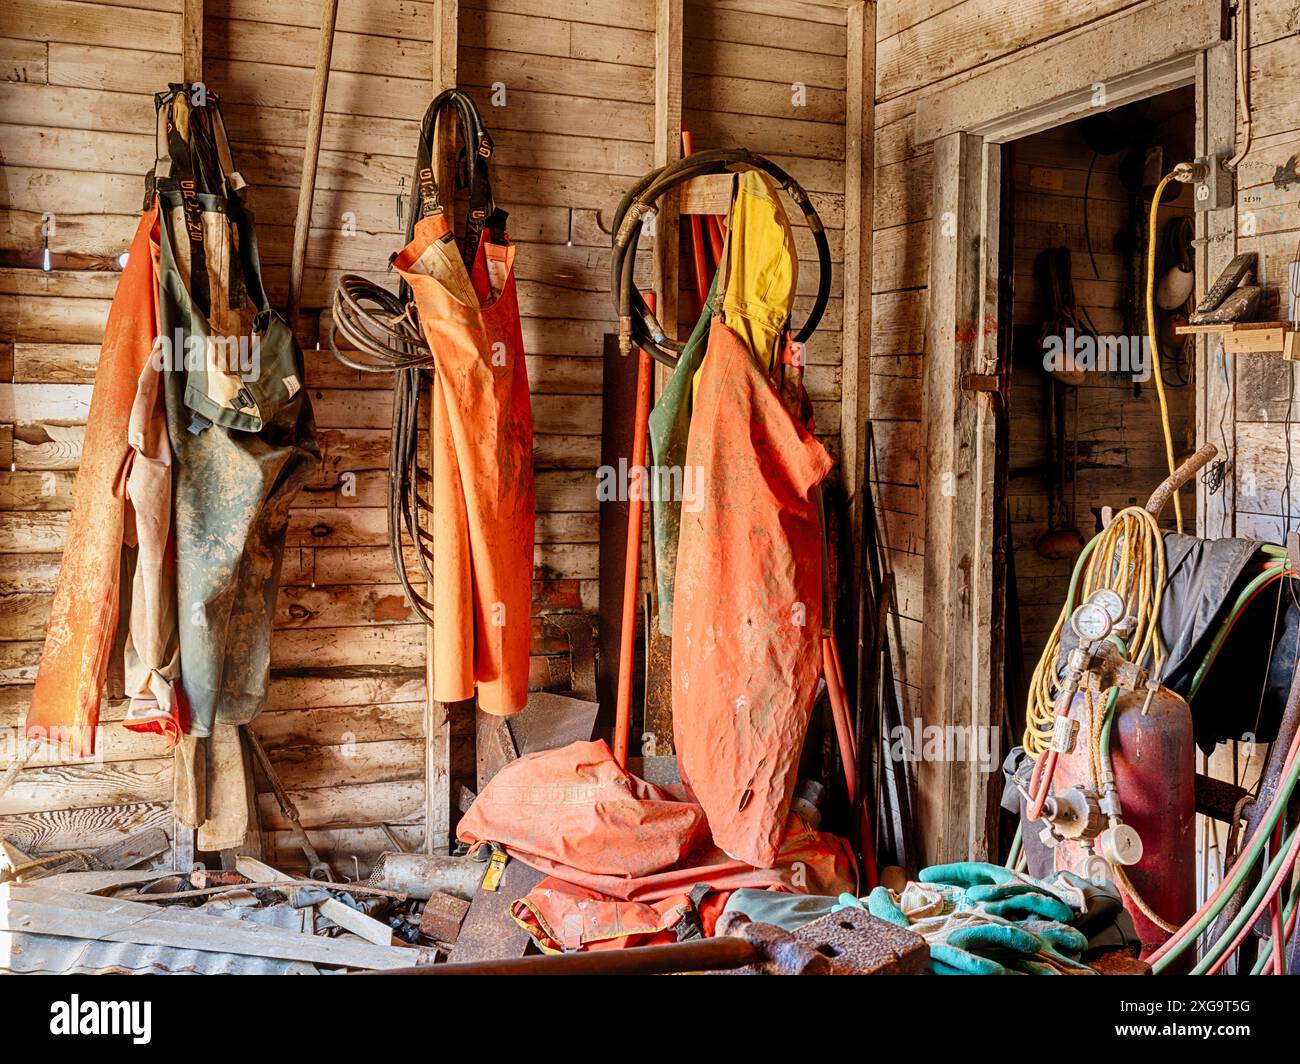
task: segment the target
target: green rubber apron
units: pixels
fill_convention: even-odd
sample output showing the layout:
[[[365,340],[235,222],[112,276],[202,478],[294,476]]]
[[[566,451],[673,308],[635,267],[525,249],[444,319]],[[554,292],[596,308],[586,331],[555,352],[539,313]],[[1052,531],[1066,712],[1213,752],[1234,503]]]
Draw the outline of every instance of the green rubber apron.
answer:
[[[653,528],[654,578],[656,582],[659,630],[666,638],[672,635],[672,614],[677,553],[683,505],[694,505],[700,489],[696,472],[687,468],[685,462],[693,396],[693,382],[704,358],[716,294],[717,277],[715,273],[703,310],[681,353],[670,377],[648,418],[648,434],[652,459],[652,480],[658,490],[653,491],[651,499]]]
[[[319,460],[310,401],[303,386],[303,356],[291,331],[269,304],[262,285],[253,220],[236,192],[243,182],[233,170],[218,110],[211,116],[224,172],[207,193],[185,188],[186,175],[160,177],[156,185],[160,209],[160,325],[172,349],[164,380],[167,423],[174,461],[174,517],[182,688],[189,706],[189,735],[209,736],[215,724],[242,724],[256,717],[264,704],[269,676],[271,631],[291,502]]]

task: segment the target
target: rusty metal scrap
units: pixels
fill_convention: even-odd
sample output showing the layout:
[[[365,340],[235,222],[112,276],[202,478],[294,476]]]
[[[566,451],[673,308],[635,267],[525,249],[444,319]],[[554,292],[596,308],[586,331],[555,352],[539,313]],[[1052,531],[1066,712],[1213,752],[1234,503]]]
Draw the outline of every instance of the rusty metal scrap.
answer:
[[[911,930],[893,925],[857,908],[848,908],[817,919],[795,932],[795,938],[831,959],[832,975],[925,974],[928,970],[929,950],[923,938]]]
[[[456,943],[462,924],[470,908],[470,902],[441,891],[433,891],[423,910],[420,920],[420,932],[435,941],[446,943]]]

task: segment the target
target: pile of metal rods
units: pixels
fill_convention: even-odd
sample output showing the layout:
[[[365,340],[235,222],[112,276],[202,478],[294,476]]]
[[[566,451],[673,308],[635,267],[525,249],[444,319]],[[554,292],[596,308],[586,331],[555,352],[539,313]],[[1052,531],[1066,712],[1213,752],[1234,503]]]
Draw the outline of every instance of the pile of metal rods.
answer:
[[[893,668],[888,634],[889,616],[894,607],[894,577],[888,566],[880,536],[871,479],[874,440],[870,421],[866,425],[866,460],[860,491],[861,523],[861,578],[858,597],[855,741],[859,785],[853,813],[859,839],[873,841],[879,864],[900,866],[909,876],[917,870],[918,851],[915,833],[915,778],[907,757],[893,758],[890,737],[903,723]]]

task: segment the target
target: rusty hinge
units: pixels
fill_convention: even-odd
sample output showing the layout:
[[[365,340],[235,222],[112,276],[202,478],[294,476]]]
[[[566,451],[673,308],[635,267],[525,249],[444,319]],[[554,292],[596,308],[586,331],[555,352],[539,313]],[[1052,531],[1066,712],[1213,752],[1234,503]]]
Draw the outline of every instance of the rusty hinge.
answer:
[[[1001,379],[999,375],[994,373],[965,373],[961,379],[961,388],[966,391],[985,392],[995,393],[1000,391],[1001,385]]]

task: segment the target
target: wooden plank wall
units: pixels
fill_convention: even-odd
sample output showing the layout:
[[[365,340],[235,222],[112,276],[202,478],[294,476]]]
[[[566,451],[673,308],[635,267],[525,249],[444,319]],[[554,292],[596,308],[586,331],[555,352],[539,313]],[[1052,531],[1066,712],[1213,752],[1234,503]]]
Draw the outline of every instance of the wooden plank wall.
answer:
[[[1078,305],[1100,333],[1119,336],[1131,333],[1124,314],[1124,246],[1131,246],[1137,227],[1145,231],[1145,214],[1134,224],[1129,219],[1128,194],[1118,175],[1120,155],[1097,156],[1089,183],[1087,170],[1094,156],[1076,125],[1046,131],[1014,144],[1014,322],[1025,345],[1014,360],[1010,401],[1010,507],[1025,675],[1035,664],[1057,619],[1073,567],[1073,559],[1051,560],[1040,556],[1034,546],[1053,519],[1046,479],[1040,473],[1016,474],[1049,461],[1046,382],[1036,341],[1048,306],[1034,273],[1034,258],[1045,248],[1065,247],[1071,251],[1073,285]],[[1136,390],[1127,376],[1094,373],[1079,386],[1077,411],[1073,392],[1059,393],[1065,412],[1067,458],[1078,437],[1078,477],[1074,521],[1086,540],[1094,530],[1096,509],[1141,504],[1167,473],[1159,414],[1150,379]],[[1190,88],[1163,97],[1160,119],[1168,124],[1166,160],[1187,157],[1195,129],[1194,99]],[[1190,367],[1184,367],[1190,386],[1175,387],[1172,368],[1165,375],[1176,454],[1194,450],[1194,389],[1190,385]],[[1191,191],[1184,186],[1170,185],[1161,208],[1161,229],[1173,215],[1191,215]],[[1095,275],[1085,236],[1083,190],[1088,183],[1088,222],[1096,266]],[[1188,529],[1195,508],[1194,487],[1188,487],[1182,499]],[[1074,489],[1068,482],[1064,489],[1066,505],[1071,505]],[[1174,527],[1172,506],[1163,513],[1166,525]],[[1144,319],[1138,320],[1135,330],[1145,333]]]
[[[1300,74],[1300,27],[1293,4],[1280,0],[1252,0],[1249,60],[1253,136],[1251,150],[1239,164],[1237,198],[1237,250],[1258,252],[1260,277],[1269,294],[1268,317],[1284,314],[1288,290],[1288,267],[1300,258],[1300,100],[1293,89]],[[1236,456],[1233,481],[1237,535],[1283,542],[1287,531],[1300,527],[1300,480],[1296,479],[1292,458],[1300,453],[1300,408],[1293,399],[1300,391],[1300,368],[1273,357],[1244,356],[1235,360],[1236,414],[1229,422],[1230,441]],[[1208,437],[1218,444],[1221,438],[1212,430]]]
[[[4,554],[0,574],[0,765],[13,758],[41,646],[67,524],[100,338],[117,280],[116,259],[130,244],[143,194],[143,176],[153,162],[152,92],[180,78],[181,1],[84,3],[73,0],[14,0],[0,16],[0,156],[5,164],[0,189],[0,551]],[[98,760],[91,764],[42,754],[0,801],[0,834],[35,852],[103,845],[140,826],[171,827],[171,760],[156,737],[138,736],[110,723],[100,730]],[[43,226],[48,232],[51,272],[42,272]],[[103,720],[121,720],[124,704],[106,704]]]
[[[725,0],[687,4],[684,52],[683,125],[692,132],[697,150],[739,145],[771,157],[808,191],[826,228],[833,261],[831,297],[819,328],[807,346],[806,386],[813,401],[816,433],[836,457],[840,453],[841,362],[843,331],[844,188],[845,182],[846,11],[797,3],[759,4]],[[798,292],[793,318],[801,325],[817,292],[818,263],[811,235],[794,203],[785,202],[794,229],[800,258]],[[691,290],[690,237],[684,230],[682,248],[683,291]],[[684,294],[680,310],[684,329],[692,326],[699,301]]]
[[[473,0],[461,4],[459,82],[476,100],[497,145],[492,170],[497,203],[510,213],[509,232],[520,247],[516,262],[525,347],[528,353],[536,439],[538,608],[597,610],[598,522],[595,475],[600,453],[603,336],[614,329],[608,285],[609,218],[630,181],[651,168],[654,136],[654,0],[546,3],[535,0]],[[562,690],[570,684],[564,645],[540,633],[533,684]],[[649,254],[639,263],[639,278],[649,283]]]
[[[898,608],[893,638],[906,718],[917,713],[923,604],[924,502],[917,459],[923,448],[920,376],[925,334],[933,180],[931,146],[914,144],[913,121],[919,97],[964,83],[1022,49],[1027,57],[1038,46],[1099,19],[1147,6],[1139,0],[1086,0],[1064,3],[1024,0],[880,0],[877,30],[876,179],[871,410],[875,420],[877,505],[898,582]],[[1284,0],[1251,0],[1250,88],[1255,119],[1254,146],[1239,168],[1238,246],[1265,248],[1265,282],[1277,290],[1300,235],[1296,182],[1277,180],[1300,147],[1300,103],[1289,89],[1300,63],[1293,6]],[[1284,437],[1275,423],[1286,414],[1286,372],[1272,359],[1235,367],[1242,394],[1225,421],[1236,456],[1235,475],[1238,491],[1249,486],[1255,495],[1238,500],[1238,533],[1280,536],[1286,462]],[[1264,399],[1245,411],[1245,396]],[[1256,227],[1254,238],[1242,233],[1245,223]]]
[[[100,335],[152,155],[152,93],[180,76],[180,2],[16,0],[0,25],[4,164],[0,337],[7,343],[0,406],[0,460],[16,466],[3,476],[3,711],[0,728],[21,721],[53,587]],[[651,166],[654,138],[654,0],[461,0],[459,33],[459,83],[476,97],[496,143],[492,175],[514,239],[536,434],[537,517],[533,685],[558,690],[570,686],[568,642],[541,621],[547,610],[595,612],[598,568],[596,469],[600,459],[602,337],[615,329],[608,296],[608,217],[630,181]],[[410,847],[422,841],[423,628],[413,622],[389,567],[383,506],[390,395],[384,380],[348,372],[316,345],[324,334],[309,325],[301,334],[325,462],[294,507],[273,645],[273,683],[267,709],[256,725],[316,840],[341,872],[362,872],[387,843],[385,825]],[[341,0],[302,304],[326,330],[332,288],[343,271],[384,279],[387,256],[401,244],[419,120],[430,98],[435,5],[424,0]],[[757,0],[692,5],[688,20],[686,105],[701,145],[736,141],[780,157],[816,196],[831,233],[838,274],[843,247],[845,11]],[[221,94],[240,170],[249,183],[268,289],[284,302],[320,0],[205,0],[204,81]],[[155,744],[108,726],[103,742],[113,770],[68,766],[30,771],[0,804],[0,829],[39,849],[94,845],[129,823],[170,823],[170,764]],[[837,275],[833,302],[810,355],[819,429],[834,446],[838,432],[841,296]],[[259,810],[279,866],[301,867],[270,794],[261,793]],[[38,272],[43,211],[57,212],[53,274]],[[807,83],[806,107],[793,106],[793,82]]]
[[[299,327],[324,463],[294,503],[273,641],[273,682],[267,710],[254,724],[318,845],[343,873],[363,872],[376,854],[390,847],[384,825],[410,847],[422,842],[425,795],[423,742],[424,630],[410,612],[389,560],[386,526],[387,466],[391,396],[388,376],[357,373],[339,365],[328,352],[326,315],[319,336]],[[404,222],[398,215],[398,193],[409,190],[419,121],[430,94],[435,9],[431,4],[343,1],[339,10],[302,295],[305,320],[330,303],[338,277],[346,271],[385,279],[388,255],[401,246]],[[320,16],[317,0],[204,0],[204,80],[221,95],[238,167],[250,186],[268,291],[277,306],[284,303]],[[259,812],[276,866],[297,868],[304,859],[286,838],[284,820],[264,780],[259,784]]]

